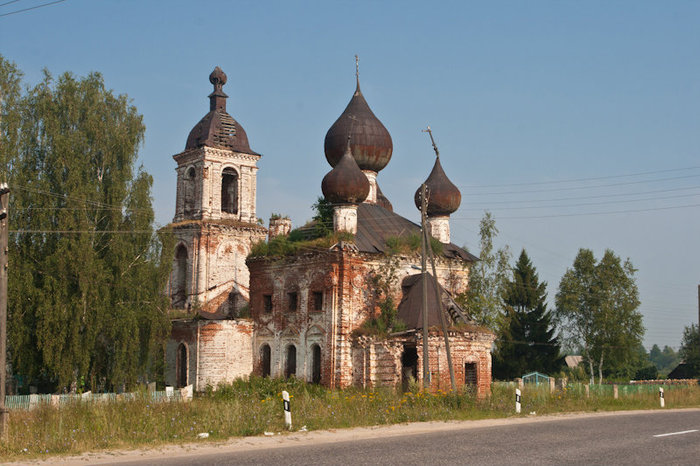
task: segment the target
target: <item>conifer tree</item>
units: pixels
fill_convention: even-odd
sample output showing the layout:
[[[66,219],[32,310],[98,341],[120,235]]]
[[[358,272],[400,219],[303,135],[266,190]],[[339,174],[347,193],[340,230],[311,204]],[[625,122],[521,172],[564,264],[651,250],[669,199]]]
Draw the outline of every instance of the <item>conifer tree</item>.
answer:
[[[505,283],[502,299],[505,313],[500,329],[493,361],[494,377],[500,379],[511,379],[533,371],[551,374],[559,371],[564,360],[560,355],[560,349],[546,304],[546,282],[540,282],[536,271],[525,250],[523,250],[512,272],[512,279]]]

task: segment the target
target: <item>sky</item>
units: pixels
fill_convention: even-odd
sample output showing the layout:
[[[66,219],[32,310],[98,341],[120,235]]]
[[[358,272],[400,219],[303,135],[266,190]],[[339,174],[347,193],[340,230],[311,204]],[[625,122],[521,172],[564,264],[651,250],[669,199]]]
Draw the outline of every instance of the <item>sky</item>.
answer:
[[[360,56],[360,79],[364,98],[392,135],[394,150],[391,162],[377,177],[382,190],[400,214],[418,222],[412,195],[429,173],[435,158],[425,128],[431,126],[447,176],[462,190],[462,207],[451,217],[452,241],[478,254],[479,221],[486,209],[492,212],[500,231],[496,245],[510,247],[516,257],[525,247],[553,299],[559,282],[580,248],[591,248],[599,259],[607,247],[636,266],[646,334],[644,344],[678,347],[684,326],[697,322],[700,273],[700,2],[596,1],[283,1],[31,0],[0,1],[0,54],[19,65],[29,86],[41,80],[44,67],[53,74],[101,72],[108,88],[128,96],[144,118],[147,133],[138,158],[154,179],[153,196],[158,224],[167,224],[174,214],[175,164],[171,156],[182,151],[189,131],[208,111],[209,73],[218,65],[227,73],[228,110],[246,130],[252,150],[263,154],[258,171],[257,213],[266,223],[272,213],[288,214],[298,227],[312,216],[311,206],[320,194],[321,179],[330,169],[322,152],[325,133],[346,106],[355,88],[355,53]]]

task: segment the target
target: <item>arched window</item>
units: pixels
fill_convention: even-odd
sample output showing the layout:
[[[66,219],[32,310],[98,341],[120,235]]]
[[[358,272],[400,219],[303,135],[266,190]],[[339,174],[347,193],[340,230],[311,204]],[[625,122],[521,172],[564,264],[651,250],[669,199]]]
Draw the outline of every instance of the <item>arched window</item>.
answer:
[[[271,347],[267,344],[263,344],[260,350],[261,366],[261,371],[262,377],[269,377],[271,374]]]
[[[221,196],[221,211],[227,213],[238,214],[238,173],[232,168],[225,168],[222,173]]]
[[[188,385],[188,354],[187,347],[184,343],[180,343],[177,350],[176,373],[176,384],[179,389]]]
[[[293,345],[289,345],[287,348],[285,373],[285,377],[289,378],[296,375],[296,347]]]
[[[195,209],[195,195],[196,173],[194,167],[190,167],[187,171],[185,175],[184,182],[184,214],[189,215],[193,214]]]
[[[188,266],[187,268],[188,257],[187,250],[185,246],[181,244],[176,248],[174,265],[173,269],[171,289],[171,299],[173,308],[184,308],[186,303],[187,293],[187,276]]]
[[[311,379],[312,383],[317,384],[321,383],[321,348],[317,343],[312,346],[312,375]]]

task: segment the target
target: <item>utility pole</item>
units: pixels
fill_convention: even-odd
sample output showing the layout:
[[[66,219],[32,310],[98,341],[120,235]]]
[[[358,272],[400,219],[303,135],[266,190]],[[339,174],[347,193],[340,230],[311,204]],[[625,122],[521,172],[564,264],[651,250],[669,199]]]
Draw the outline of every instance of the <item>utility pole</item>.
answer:
[[[437,310],[444,338],[446,353],[450,376],[452,390],[456,391],[456,382],[452,361],[447,326],[445,321],[445,317],[443,313],[442,302],[440,290],[440,286],[438,280],[436,270],[434,254],[431,243],[429,242],[429,238],[426,228],[423,229],[424,242],[428,247],[428,251],[431,263],[436,299]],[[427,126],[427,129],[423,131],[429,134],[436,157],[439,159],[439,150],[434,140],[430,126]]]
[[[424,234],[424,240],[428,247],[428,251],[431,263],[431,266],[433,275],[436,298],[437,310],[444,337],[447,361],[449,369],[452,390],[456,392],[456,383],[453,364],[452,363],[451,353],[447,328],[443,311],[441,296],[438,279],[437,278],[434,254],[426,232]]]
[[[9,188],[4,182],[0,187],[0,440],[6,441],[8,432],[8,418],[9,414],[5,406],[7,365],[6,364],[6,327],[8,280],[8,218]]]
[[[422,310],[423,320],[423,386],[425,390],[429,389],[430,385],[429,359],[428,342],[428,317],[427,294],[427,283],[426,276],[427,272],[426,259],[426,235],[425,237],[426,225],[427,195],[427,188],[424,182],[421,186],[421,216],[422,240],[421,263],[422,285],[422,302],[423,306]]]

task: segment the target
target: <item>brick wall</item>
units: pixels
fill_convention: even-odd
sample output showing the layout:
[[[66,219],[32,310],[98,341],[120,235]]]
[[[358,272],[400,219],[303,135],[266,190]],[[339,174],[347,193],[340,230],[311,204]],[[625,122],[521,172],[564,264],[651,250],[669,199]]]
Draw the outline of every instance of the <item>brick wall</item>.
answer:
[[[193,384],[195,390],[202,391],[208,386],[216,387],[220,383],[231,382],[237,378],[249,376],[253,367],[252,344],[253,322],[248,320],[221,320],[217,321],[195,320],[173,321],[171,337],[166,346],[166,367],[165,380],[167,385],[177,386],[178,348],[183,344],[187,354],[187,384]]]

